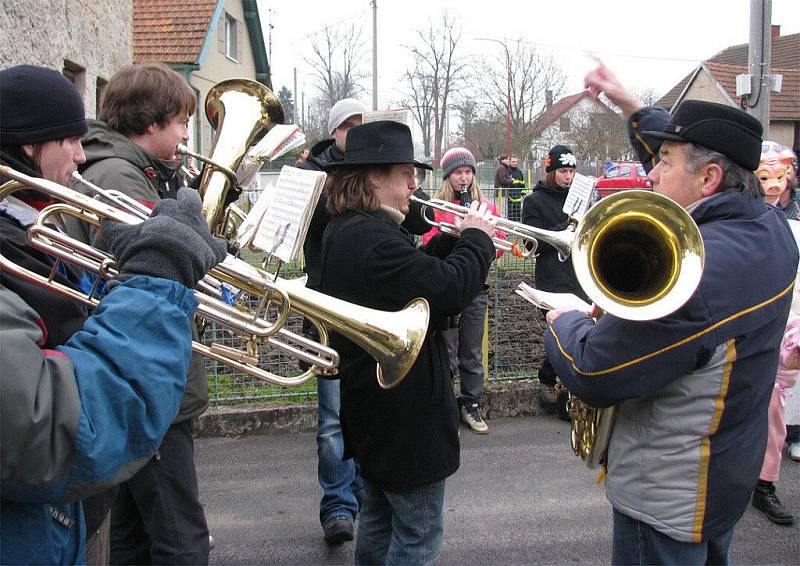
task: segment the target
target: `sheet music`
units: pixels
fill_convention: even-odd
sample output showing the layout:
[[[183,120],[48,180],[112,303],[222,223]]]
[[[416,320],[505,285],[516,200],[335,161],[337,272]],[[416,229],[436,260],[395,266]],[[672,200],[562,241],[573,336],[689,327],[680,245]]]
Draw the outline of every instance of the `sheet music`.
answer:
[[[371,111],[363,113],[362,118],[364,124],[371,122],[385,120],[399,122],[411,128],[411,114],[409,109],[393,109],[392,110],[376,111]]]
[[[594,188],[594,179],[580,174],[576,172],[571,185],[562,211],[576,220],[581,220],[588,209],[591,202],[592,191]]]
[[[515,292],[536,306],[543,309],[549,310],[560,309],[577,310],[588,313],[592,310],[592,306],[573,294],[569,293],[556,293],[543,291],[521,282]]]
[[[286,263],[297,260],[312,216],[327,175],[320,171],[308,171],[287,166],[283,166],[278,181],[263,207],[265,211],[256,229],[252,243],[253,247],[270,252],[282,235],[283,239],[274,250],[274,255]]]

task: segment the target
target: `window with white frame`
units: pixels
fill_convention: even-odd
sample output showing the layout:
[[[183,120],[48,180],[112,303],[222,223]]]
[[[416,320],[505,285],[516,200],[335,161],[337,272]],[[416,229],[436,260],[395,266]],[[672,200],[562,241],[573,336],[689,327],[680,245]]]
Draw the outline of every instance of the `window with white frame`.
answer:
[[[238,43],[239,24],[237,20],[228,14],[226,12],[225,19],[225,55],[229,58],[235,61],[238,60]]]

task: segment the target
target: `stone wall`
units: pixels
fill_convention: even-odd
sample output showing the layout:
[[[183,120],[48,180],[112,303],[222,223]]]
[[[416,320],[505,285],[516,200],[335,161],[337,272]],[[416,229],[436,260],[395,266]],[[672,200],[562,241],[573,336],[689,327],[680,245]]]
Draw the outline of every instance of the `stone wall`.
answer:
[[[119,68],[133,62],[132,30],[133,0],[0,0],[2,15],[0,19],[0,69],[20,64],[34,64],[65,72],[73,81],[83,96],[89,118],[96,115],[98,84],[102,86]]]

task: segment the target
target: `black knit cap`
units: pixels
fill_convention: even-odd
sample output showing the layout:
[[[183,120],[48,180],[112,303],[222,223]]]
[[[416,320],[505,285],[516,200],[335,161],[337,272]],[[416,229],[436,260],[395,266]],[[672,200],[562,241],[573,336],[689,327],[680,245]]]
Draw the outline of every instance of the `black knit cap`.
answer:
[[[679,105],[663,132],[646,131],[642,133],[656,139],[695,144],[720,153],[751,172],[758,168],[760,159],[763,129],[761,123],[754,117],[737,108],[721,104],[697,100],[686,100]]]
[[[88,129],[83,102],[76,88],[66,77],[51,69],[29,65],[21,65],[0,71],[0,145],[11,146],[37,143],[85,135]]]
[[[571,149],[565,145],[557,145],[549,150],[545,163],[545,169],[548,173],[556,170],[560,168],[576,168],[576,159]]]

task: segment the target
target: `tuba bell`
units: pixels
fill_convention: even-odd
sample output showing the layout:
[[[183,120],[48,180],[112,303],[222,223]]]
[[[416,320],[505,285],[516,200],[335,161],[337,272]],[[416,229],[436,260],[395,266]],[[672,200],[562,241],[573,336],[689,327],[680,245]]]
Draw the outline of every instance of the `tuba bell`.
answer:
[[[209,158],[205,158],[181,148],[182,152],[206,162],[209,166],[204,169],[198,190],[203,202],[203,213],[213,233],[221,236],[226,232],[224,218],[226,200],[229,191],[235,188],[236,180],[235,171],[249,148],[256,143],[276,124],[284,123],[284,112],[280,102],[270,89],[258,82],[243,78],[234,78],[217,83],[208,93],[205,103],[206,115],[216,134]]]

